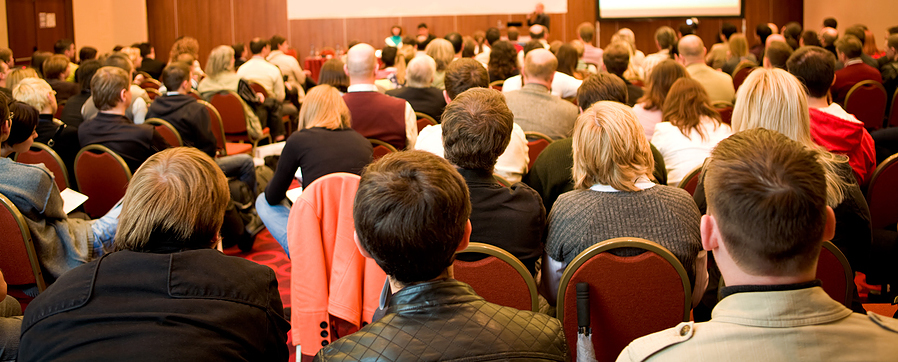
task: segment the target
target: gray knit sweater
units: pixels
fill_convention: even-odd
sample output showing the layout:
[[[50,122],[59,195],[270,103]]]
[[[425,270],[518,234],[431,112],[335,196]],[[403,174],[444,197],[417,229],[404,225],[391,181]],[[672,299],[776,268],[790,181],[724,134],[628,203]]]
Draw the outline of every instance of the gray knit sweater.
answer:
[[[548,232],[546,247],[548,257],[569,264],[577,255],[591,246],[612,238],[621,237],[637,237],[655,242],[671,251],[685,267],[690,280],[694,285],[694,265],[697,254],[702,249],[700,235],[700,213],[692,198],[685,190],[662,185],[658,185],[638,192],[601,192],[589,190],[575,190],[561,195],[556,202],[548,218]]]

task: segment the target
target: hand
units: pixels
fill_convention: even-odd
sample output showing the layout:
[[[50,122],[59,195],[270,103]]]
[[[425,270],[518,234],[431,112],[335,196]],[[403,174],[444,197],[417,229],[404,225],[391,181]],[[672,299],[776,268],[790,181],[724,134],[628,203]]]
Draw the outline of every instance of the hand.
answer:
[[[265,99],[265,97],[262,93],[258,92],[256,94],[260,101],[260,103],[264,103]]]

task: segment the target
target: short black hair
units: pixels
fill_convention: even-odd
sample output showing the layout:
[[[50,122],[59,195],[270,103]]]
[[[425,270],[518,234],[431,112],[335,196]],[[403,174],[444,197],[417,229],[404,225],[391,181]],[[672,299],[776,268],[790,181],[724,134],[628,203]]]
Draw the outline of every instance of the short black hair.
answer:
[[[678,30],[681,36],[691,35],[694,34],[694,30],[691,25],[685,24],[681,24],[678,28]]]
[[[889,28],[887,30],[890,35],[893,34],[898,34],[898,26],[893,26]]]
[[[766,44],[766,40],[771,34],[772,36],[772,30],[767,23],[762,23],[762,24],[758,24],[756,27],[756,34],[760,39],[760,43],[763,44],[761,45]]]
[[[845,35],[851,35],[857,38],[860,42],[862,46],[865,44],[865,40],[866,36],[864,27],[860,25],[855,25],[850,27],[845,30]]]
[[[141,57],[146,58],[151,52],[153,48],[151,44],[147,42],[143,42],[136,45],[140,52]]]
[[[182,62],[174,62],[165,67],[162,73],[162,82],[168,91],[173,92],[178,90],[183,82],[190,80],[190,65]]]
[[[386,67],[390,67],[395,65],[395,62],[398,51],[396,47],[387,46],[382,49],[381,54],[381,59]]]
[[[418,29],[424,28],[427,29],[428,27],[426,23],[419,23],[417,26]]]
[[[831,17],[827,18],[826,17],[823,21],[823,25],[824,27],[828,27],[836,29],[838,24],[836,19]]]
[[[39,121],[38,110],[32,106],[22,102],[16,101],[9,104],[9,110],[12,114],[12,124],[10,128],[10,133],[7,139],[2,143],[12,146],[24,142],[32,135]]]
[[[821,46],[821,44],[817,33],[811,30],[807,30],[802,33],[801,38],[805,46]]]
[[[736,26],[731,23],[727,22],[723,22],[721,26],[721,34],[728,40],[732,35],[733,34],[738,32],[738,30]]]
[[[82,63],[88,60],[90,60],[95,59],[98,52],[96,48],[88,46],[87,46],[80,48],[79,55],[79,59]]]
[[[367,166],[361,176],[354,202],[353,215],[355,230],[360,245],[391,279],[406,285],[435,279],[452,265],[456,251],[464,238],[471,209],[468,187],[458,171],[445,159],[425,151],[404,151],[389,154]]]
[[[544,45],[540,42],[536,40],[532,40],[525,44],[522,51],[523,51],[523,55],[525,56],[531,51],[535,49],[543,49]]]
[[[585,79],[578,89],[577,96],[578,104],[584,111],[597,102],[602,101],[615,101],[624,104],[628,104],[628,92],[626,84],[619,76],[609,73],[600,73],[591,75]]]
[[[486,31],[485,36],[485,38],[488,44],[491,45],[497,41],[501,40],[501,33],[498,28],[492,27],[491,27]]]
[[[269,44],[270,44],[272,48],[276,48],[280,45],[287,41],[287,39],[280,35],[273,35],[270,39]]]
[[[461,58],[450,63],[446,69],[445,74],[445,90],[450,100],[454,99],[457,95],[471,88],[477,87],[488,88],[490,82],[489,75],[487,71],[480,62],[470,58]]]
[[[82,90],[90,90],[90,84],[91,80],[98,69],[102,68],[102,63],[95,59],[88,59],[90,60],[83,61],[75,72],[75,81],[81,85]]]
[[[72,40],[66,39],[59,39],[54,45],[54,53],[57,54],[63,54],[74,44]]]
[[[459,53],[462,49],[463,43],[462,35],[456,32],[451,32],[444,37],[445,40],[449,41],[452,45],[455,53]]]
[[[834,55],[826,49],[815,46],[806,46],[800,48],[791,55],[787,61],[786,66],[787,70],[805,85],[808,93],[811,97],[818,98],[825,97],[831,86],[834,76],[836,60]]]
[[[263,51],[265,47],[269,45],[269,44],[267,39],[258,38],[254,38],[250,43],[250,50],[253,55],[259,54]]]

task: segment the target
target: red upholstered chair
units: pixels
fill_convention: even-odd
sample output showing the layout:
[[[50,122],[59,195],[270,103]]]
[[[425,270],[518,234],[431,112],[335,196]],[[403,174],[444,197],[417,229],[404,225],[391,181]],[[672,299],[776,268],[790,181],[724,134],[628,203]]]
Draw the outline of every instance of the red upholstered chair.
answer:
[[[746,60],[744,60],[737,65],[733,75],[733,81],[734,89],[738,90],[738,89],[752,71],[757,68],[754,64]]]
[[[733,109],[732,105],[727,107],[720,108],[716,108],[717,112],[719,113],[721,117],[721,121],[726,124],[731,124]]]
[[[161,92],[157,89],[152,88],[149,88],[145,89],[150,100],[152,101],[161,96]]]
[[[504,83],[504,80],[496,80],[489,83],[489,88],[494,89],[500,91],[502,91]]]
[[[250,86],[250,87],[254,92],[263,94],[266,98],[270,96],[269,95],[266,89],[260,84],[256,82],[251,81],[247,81],[247,82]]]
[[[692,195],[694,195],[702,168],[702,166],[700,166],[687,173],[677,186],[678,187],[684,189]]]
[[[158,80],[151,78],[147,78],[138,86],[141,88],[145,90],[149,89],[153,89],[158,91],[161,87],[162,85]]]
[[[568,266],[562,276],[558,290],[557,317],[562,323],[571,354],[571,360],[576,360],[576,348],[578,328],[576,288],[578,283],[584,282],[589,284],[590,325],[597,361],[614,361],[621,351],[634,339],[671,327],[690,319],[691,299],[691,287],[686,271],[676,257],[668,250],[654,242],[637,238],[615,238],[594,245],[578,255]],[[647,251],[635,256],[625,257],[614,255],[608,252],[620,248],[639,248]]]
[[[122,158],[113,151],[103,145],[93,144],[82,148],[76,156],[74,168],[75,176],[80,192],[90,197],[84,204],[84,211],[93,218],[101,217],[113,207],[124,195],[132,175],[128,166]]]
[[[4,235],[0,240],[0,248],[3,252],[0,258],[0,268],[3,272],[4,279],[10,286],[10,294],[17,298],[31,299],[20,292],[16,293],[17,290],[29,288],[33,285],[37,285],[38,291],[42,292],[47,286],[43,277],[37,254],[34,247],[30,232],[23,216],[12,202],[5,195],[0,195],[0,231]]]
[[[247,133],[246,120],[246,116],[244,112],[244,106],[245,102],[234,91],[222,91],[215,94],[211,97],[209,102],[218,110],[221,119],[226,141],[235,141],[239,142],[248,141],[252,143],[253,147],[257,146],[259,141],[266,138],[271,142],[269,131],[267,127],[262,129],[263,136],[258,139],[251,139]]]
[[[882,84],[871,80],[865,80],[854,85],[847,94],[844,103],[846,112],[855,115],[856,118],[864,123],[864,127],[871,131],[882,128],[888,97]]]
[[[57,186],[60,191],[68,188],[68,170],[58,154],[50,147],[42,143],[34,142],[30,150],[21,154],[17,155],[15,160],[20,163],[33,164],[43,163],[54,175],[54,180]]]
[[[898,126],[898,91],[897,89],[892,97],[891,102],[890,112],[888,120],[888,127],[894,127]]]
[[[175,127],[168,122],[164,120],[157,118],[150,118],[145,121],[145,123],[153,125],[158,133],[173,147],[179,147],[184,145],[183,141],[179,133]]]
[[[188,94],[189,95],[193,97],[197,100],[203,100],[202,96],[196,90],[192,89],[191,89]]]
[[[54,118],[59,119],[63,116],[62,115],[65,105],[67,101],[65,99],[57,104],[57,109],[55,113],[54,114]]]
[[[424,113],[420,112],[415,112],[417,119],[417,125],[419,134],[426,126],[433,125],[437,125],[436,120],[432,117]]]
[[[526,139],[528,140],[528,146],[529,160],[528,169],[532,169],[539,154],[554,141],[546,135],[539,132],[525,132]]]
[[[846,306],[850,308],[854,285],[854,274],[850,265],[847,259],[841,251],[831,241],[824,241],[821,249],[817,267],[817,279],[822,280],[822,287],[830,297]]]
[[[373,160],[377,160],[382,157],[390,153],[394,152],[398,152],[396,148],[391,145],[390,144],[380,140],[368,138],[369,142],[372,144],[373,150]]]
[[[253,147],[251,144],[226,142],[220,114],[216,108],[211,104],[202,100],[198,100],[199,103],[205,106],[210,117],[210,125],[213,133],[216,139],[216,148],[217,146],[219,156],[224,156],[244,153],[252,155]]]
[[[454,278],[470,285],[476,293],[489,302],[522,310],[538,311],[538,302],[535,282],[526,267],[514,256],[501,248],[492,245],[472,242],[467,248],[459,253],[470,253],[485,254],[486,258],[476,261],[467,261],[455,260],[454,265]]]
[[[889,157],[878,165],[871,178],[866,193],[866,199],[869,207],[873,229],[880,229],[898,223],[898,203],[898,192],[895,191],[898,186],[898,153]]]

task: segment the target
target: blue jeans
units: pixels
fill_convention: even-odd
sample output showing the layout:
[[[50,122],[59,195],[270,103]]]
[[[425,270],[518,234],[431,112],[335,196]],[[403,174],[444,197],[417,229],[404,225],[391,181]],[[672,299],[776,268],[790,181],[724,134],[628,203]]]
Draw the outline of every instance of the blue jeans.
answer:
[[[256,200],[256,210],[263,223],[271,234],[283,248],[286,253],[288,258],[290,257],[287,240],[287,226],[289,213],[291,208],[286,198],[276,205],[270,205],[265,197],[265,193],[263,191]]]
[[[114,250],[113,244],[119,218],[122,207],[122,199],[108,212],[100,218],[93,221],[91,226],[94,236],[93,250],[96,258]]]
[[[239,155],[234,155],[216,158],[215,161],[222,171],[227,177],[235,177],[246,184],[252,192],[256,192],[256,183],[255,166],[252,157],[246,154],[237,154]]]

